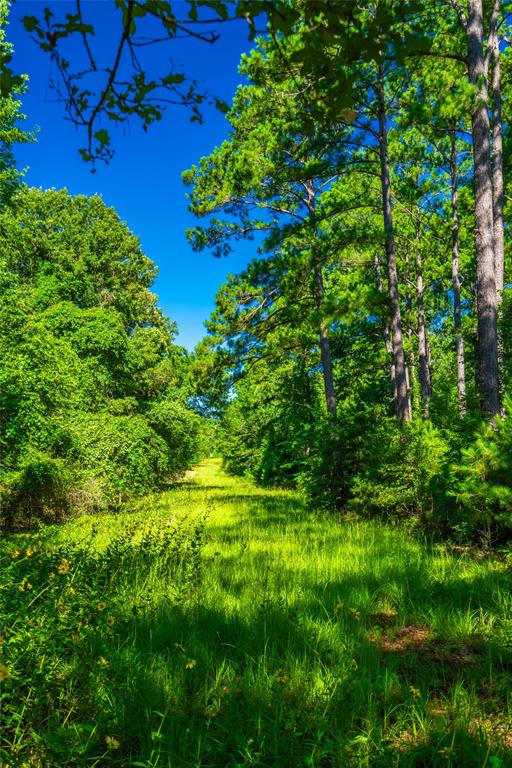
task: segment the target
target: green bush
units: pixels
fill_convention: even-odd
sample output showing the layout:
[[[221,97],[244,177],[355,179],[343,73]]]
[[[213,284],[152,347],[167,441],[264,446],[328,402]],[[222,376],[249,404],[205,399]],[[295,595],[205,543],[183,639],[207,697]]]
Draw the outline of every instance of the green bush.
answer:
[[[505,398],[505,416],[497,417],[494,424],[485,424],[480,429],[471,445],[463,450],[461,461],[454,469],[454,479],[452,493],[458,504],[458,510],[454,517],[456,530],[472,534],[485,532],[492,537],[509,538],[512,534],[512,399]]]
[[[152,429],[165,441],[169,450],[169,470],[174,475],[178,475],[187,469],[198,458],[199,450],[200,417],[181,402],[177,400],[167,399],[154,403],[146,415],[147,420]]]
[[[140,495],[157,488],[168,473],[170,465],[168,447],[163,439],[153,430],[144,417],[139,415],[129,416],[116,416],[106,413],[100,414],[79,414],[72,425],[75,441],[73,458],[79,466],[84,467],[81,482],[86,483],[92,476],[101,486],[104,506],[110,507],[121,503],[134,495]]]
[[[67,514],[70,507],[71,491],[73,483],[73,474],[69,465],[65,460],[52,457],[33,448],[26,453],[19,470],[4,474],[0,488],[0,518],[3,528],[31,524],[35,522],[50,522],[61,521]]]
[[[422,518],[423,522],[433,517],[435,510],[435,502],[442,496],[447,469],[449,447],[443,434],[430,422],[417,419],[409,423],[399,424],[394,417],[387,417],[379,422],[367,437],[369,454],[360,472],[354,477],[351,488],[350,509],[366,515],[378,515],[389,519]]]

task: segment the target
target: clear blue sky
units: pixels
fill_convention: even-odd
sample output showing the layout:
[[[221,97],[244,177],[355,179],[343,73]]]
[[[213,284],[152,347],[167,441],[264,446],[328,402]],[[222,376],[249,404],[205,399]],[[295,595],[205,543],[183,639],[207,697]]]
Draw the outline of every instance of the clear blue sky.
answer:
[[[14,6],[8,37],[15,44],[15,70],[30,75],[29,91],[24,100],[28,127],[39,126],[38,143],[18,148],[17,157],[20,166],[27,166],[26,183],[43,188],[67,188],[71,194],[100,194],[107,204],[114,207],[133,232],[139,236],[145,253],[159,266],[159,276],[154,288],[164,312],[179,324],[178,342],[191,350],[205,333],[203,323],[213,309],[215,293],[229,272],[238,272],[254,253],[254,243],[241,244],[233,255],[219,261],[209,253],[195,254],[186,241],[184,230],[195,221],[188,212],[181,172],[195,163],[226,137],[228,126],[224,116],[215,109],[207,109],[205,125],[191,123],[185,109],[171,106],[163,121],[154,125],[145,135],[137,122],[111,132],[116,153],[109,166],[99,165],[94,175],[78,155],[78,147],[85,145],[85,137],[63,118],[63,107],[56,103],[48,86],[51,73],[49,60],[28,37],[19,20],[24,15],[40,15],[46,4],[60,13],[74,12],[75,4],[66,0],[17,0]],[[240,78],[237,71],[241,53],[250,49],[246,22],[217,25],[222,38],[212,46],[193,40],[178,40],[151,50],[149,64],[160,69],[170,57],[181,64],[185,73],[203,82],[210,92],[230,102]],[[112,32],[112,0],[86,0],[82,3],[86,17],[94,23],[98,31],[99,44],[107,50]],[[174,6],[186,8],[186,4],[178,0]]]

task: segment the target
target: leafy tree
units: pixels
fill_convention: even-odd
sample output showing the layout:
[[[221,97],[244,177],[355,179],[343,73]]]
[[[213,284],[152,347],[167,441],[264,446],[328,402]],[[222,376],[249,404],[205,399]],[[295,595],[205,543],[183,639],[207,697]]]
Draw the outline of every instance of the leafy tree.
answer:
[[[198,443],[198,417],[186,406],[189,390],[188,362],[184,351],[173,343],[174,326],[163,316],[150,289],[157,270],[143,254],[137,239],[99,198],[71,197],[64,191],[21,190],[0,213],[0,272],[2,288],[0,295],[0,506],[5,520],[22,524],[37,515],[47,519],[74,511],[103,509],[156,487],[171,476],[181,473],[196,458]]]

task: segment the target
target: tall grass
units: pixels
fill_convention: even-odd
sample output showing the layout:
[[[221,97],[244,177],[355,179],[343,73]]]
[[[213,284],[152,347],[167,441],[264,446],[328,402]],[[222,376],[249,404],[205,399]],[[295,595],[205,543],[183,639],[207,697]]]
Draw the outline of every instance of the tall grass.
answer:
[[[1,661],[0,766],[54,768],[109,765],[178,768],[237,766],[512,766],[512,622],[509,565],[507,559],[476,560],[468,551],[454,556],[441,547],[427,547],[399,530],[372,523],[349,523],[308,512],[297,494],[263,490],[224,475],[217,462],[209,461],[169,493],[148,498],[130,514],[81,519],[36,534],[15,536],[1,543],[2,588],[0,593],[2,629]]]

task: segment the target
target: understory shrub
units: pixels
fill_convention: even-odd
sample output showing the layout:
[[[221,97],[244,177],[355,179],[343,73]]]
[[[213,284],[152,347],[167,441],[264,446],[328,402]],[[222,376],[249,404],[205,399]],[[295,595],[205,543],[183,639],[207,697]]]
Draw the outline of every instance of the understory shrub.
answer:
[[[505,401],[505,416],[496,418],[494,424],[486,424],[481,427],[474,440],[467,448],[463,449],[461,461],[454,467],[452,494],[458,506],[454,517],[456,529],[472,535],[485,533],[493,539],[504,539],[512,537],[512,401],[509,396]]]
[[[175,476],[179,475],[199,458],[201,420],[199,416],[185,405],[177,400],[165,399],[153,404],[146,416],[148,422],[151,427],[167,444],[169,451],[169,470]]]
[[[75,438],[74,458],[78,465],[84,467],[82,475],[83,480],[92,476],[101,484],[104,506],[109,507],[127,500],[132,495],[140,495],[157,488],[169,470],[169,451],[164,439],[153,430],[144,417],[139,415],[127,416],[114,416],[107,413],[78,415],[73,424],[73,430]]]
[[[352,480],[349,507],[360,514],[380,516],[390,519],[421,518],[424,522],[434,515],[437,501],[442,498],[447,475],[449,446],[445,437],[431,422],[418,419],[400,425],[394,417],[387,417],[376,424],[374,430],[367,437],[369,445],[365,465]]]
[[[32,448],[25,455],[19,469],[4,474],[0,486],[0,526],[9,527],[23,525],[30,525],[37,521],[52,522],[61,521],[69,511],[71,494],[73,483],[73,472],[68,462],[60,458],[54,458],[42,452]]]

